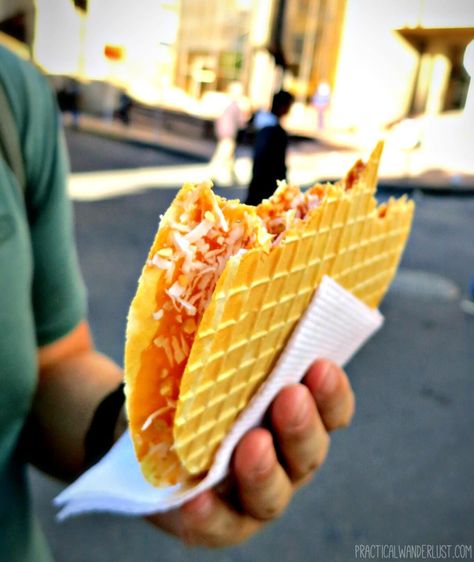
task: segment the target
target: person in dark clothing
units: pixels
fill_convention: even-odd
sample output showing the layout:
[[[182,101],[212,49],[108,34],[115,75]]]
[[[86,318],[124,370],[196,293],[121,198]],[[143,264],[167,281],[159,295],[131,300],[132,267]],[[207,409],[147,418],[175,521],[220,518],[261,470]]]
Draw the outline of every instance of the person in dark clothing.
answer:
[[[293,95],[285,91],[278,91],[273,98],[271,112],[264,115],[261,120],[263,125],[257,132],[255,139],[254,148],[252,178],[248,190],[246,204],[257,205],[262,199],[270,197],[275,190],[277,180],[286,180],[286,153],[288,141],[288,135],[280,124],[280,119],[288,113],[294,100]],[[256,124],[258,128],[258,118]]]
[[[132,99],[123,91],[120,96],[120,100],[118,109],[116,111],[116,115],[124,125],[130,125],[130,114],[133,104]]]

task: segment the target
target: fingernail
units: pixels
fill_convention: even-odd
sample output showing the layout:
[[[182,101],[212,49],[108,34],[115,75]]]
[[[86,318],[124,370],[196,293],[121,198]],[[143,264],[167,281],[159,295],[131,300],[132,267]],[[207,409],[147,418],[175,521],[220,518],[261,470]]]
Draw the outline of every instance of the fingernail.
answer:
[[[329,363],[325,370],[322,374],[321,379],[318,386],[318,393],[324,395],[328,395],[332,393],[335,389],[338,381],[338,372],[333,364]]]

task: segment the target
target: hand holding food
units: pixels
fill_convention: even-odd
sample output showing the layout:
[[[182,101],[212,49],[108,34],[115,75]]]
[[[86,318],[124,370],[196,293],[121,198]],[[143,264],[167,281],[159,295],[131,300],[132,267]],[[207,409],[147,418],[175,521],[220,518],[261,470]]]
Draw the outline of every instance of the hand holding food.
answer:
[[[329,431],[348,425],[354,412],[354,397],[346,374],[333,363],[320,359],[309,369],[303,384],[293,385],[280,392],[270,410],[268,430],[260,428],[252,430],[243,437],[235,451],[230,479],[217,488],[204,492],[177,510],[149,517],[150,522],[175,535],[188,544],[215,547],[229,546],[243,541],[256,532],[267,522],[281,514],[287,506],[296,490],[309,480],[325,460],[330,440]]]

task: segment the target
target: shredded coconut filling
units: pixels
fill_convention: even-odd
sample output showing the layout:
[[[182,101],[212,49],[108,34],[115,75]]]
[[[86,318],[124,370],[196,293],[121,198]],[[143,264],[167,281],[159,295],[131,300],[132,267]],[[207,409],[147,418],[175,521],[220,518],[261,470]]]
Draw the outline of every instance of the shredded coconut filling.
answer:
[[[157,268],[165,272],[165,299],[151,316],[154,320],[166,326],[153,341],[154,346],[163,351],[160,361],[161,372],[159,393],[166,401],[147,417],[141,426],[141,430],[145,431],[152,427],[159,430],[162,437],[166,442],[174,414],[177,394],[179,383],[179,375],[189,354],[200,321],[208,305],[218,280],[231,256],[244,252],[255,244],[255,220],[264,229],[263,222],[257,217],[251,217],[245,212],[235,212],[230,201],[225,203],[230,219],[226,217],[217,197],[207,189],[200,193],[197,188],[183,201],[172,219],[166,218],[169,234],[163,245],[148,262],[148,266]],[[194,205],[199,196],[199,205]]]
[[[264,244],[266,240],[271,239],[273,245],[278,244],[296,219],[303,220],[311,209],[317,207],[321,201],[320,197],[310,190],[303,194],[298,188],[281,183],[276,193],[258,207],[257,211],[262,222],[260,230],[253,225],[244,211],[243,220],[230,220],[226,218],[217,198],[212,191],[208,191],[206,201],[210,208],[196,212],[193,206],[199,195],[199,191],[190,192],[187,199],[181,202],[182,209],[178,211],[173,219],[168,219],[170,234],[168,241],[169,246],[160,249],[150,260],[148,264],[165,271],[168,287],[165,291],[169,299],[169,306],[155,312],[152,317],[158,321],[164,321],[166,311],[174,311],[174,320],[181,324],[191,317],[195,317],[194,331],[185,333],[192,336],[209,302],[218,279],[230,257],[241,254],[254,245],[257,237],[260,244]],[[187,355],[183,343],[189,348],[193,341],[178,340],[171,333],[165,345],[163,338],[156,339],[155,344],[164,349],[171,365],[183,362],[183,354]]]
[[[304,219],[310,210],[320,204],[320,197],[307,192],[303,195],[299,189],[282,184],[272,198],[263,202],[257,209],[257,215],[250,215],[244,210],[235,212],[237,204],[227,201],[222,209],[219,200],[211,191],[195,189],[182,201],[173,218],[165,218],[169,231],[168,238],[147,264],[165,272],[165,301],[152,315],[153,319],[167,327],[152,343],[163,351],[162,380],[159,392],[167,402],[148,416],[141,428],[143,432],[152,426],[163,424],[170,429],[175,409],[175,401],[169,402],[169,398],[177,398],[179,375],[189,354],[200,321],[210,301],[218,280],[230,258],[244,253],[257,245],[270,247],[279,243],[296,219]],[[199,205],[194,204],[200,198]]]
[[[287,230],[294,224],[295,220],[303,220],[307,217],[309,212],[320,205],[322,201],[322,191],[321,186],[316,186],[302,193],[298,187],[288,185],[284,182],[279,182],[278,188],[274,194],[268,199],[263,201],[257,208],[257,212],[264,222],[268,233],[274,236],[272,246],[277,245],[284,237]]]

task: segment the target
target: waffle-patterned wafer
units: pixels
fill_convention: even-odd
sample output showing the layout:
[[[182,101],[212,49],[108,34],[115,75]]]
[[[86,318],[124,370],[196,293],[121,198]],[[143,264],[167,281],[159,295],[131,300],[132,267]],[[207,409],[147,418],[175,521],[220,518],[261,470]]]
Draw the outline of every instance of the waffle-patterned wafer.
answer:
[[[386,292],[395,273],[410,230],[414,205],[405,198],[393,200],[377,209],[374,196],[378,167],[382,146],[378,145],[360,176],[348,191],[336,185],[320,206],[312,210],[306,219],[290,228],[283,240],[268,255],[256,249],[230,259],[218,283],[200,324],[181,383],[174,423],[174,448],[182,464],[190,474],[200,474],[208,469],[218,446],[238,416],[269,372],[324,275],[328,275],[371,307],[376,307]]]
[[[141,276],[138,289],[129,311],[125,365],[127,408],[134,447],[144,475],[154,485],[162,486],[187,481],[194,476],[198,477],[210,467],[215,451],[239,414],[268,374],[324,275],[329,275],[370,306],[376,307],[384,295],[394,275],[411,226],[413,203],[401,197],[377,208],[374,196],[378,166],[382,148],[379,143],[367,164],[357,163],[341,183],[315,186],[303,196],[298,188],[282,184],[269,201],[264,201],[257,209],[217,198],[206,184],[184,186],[163,219]]]

